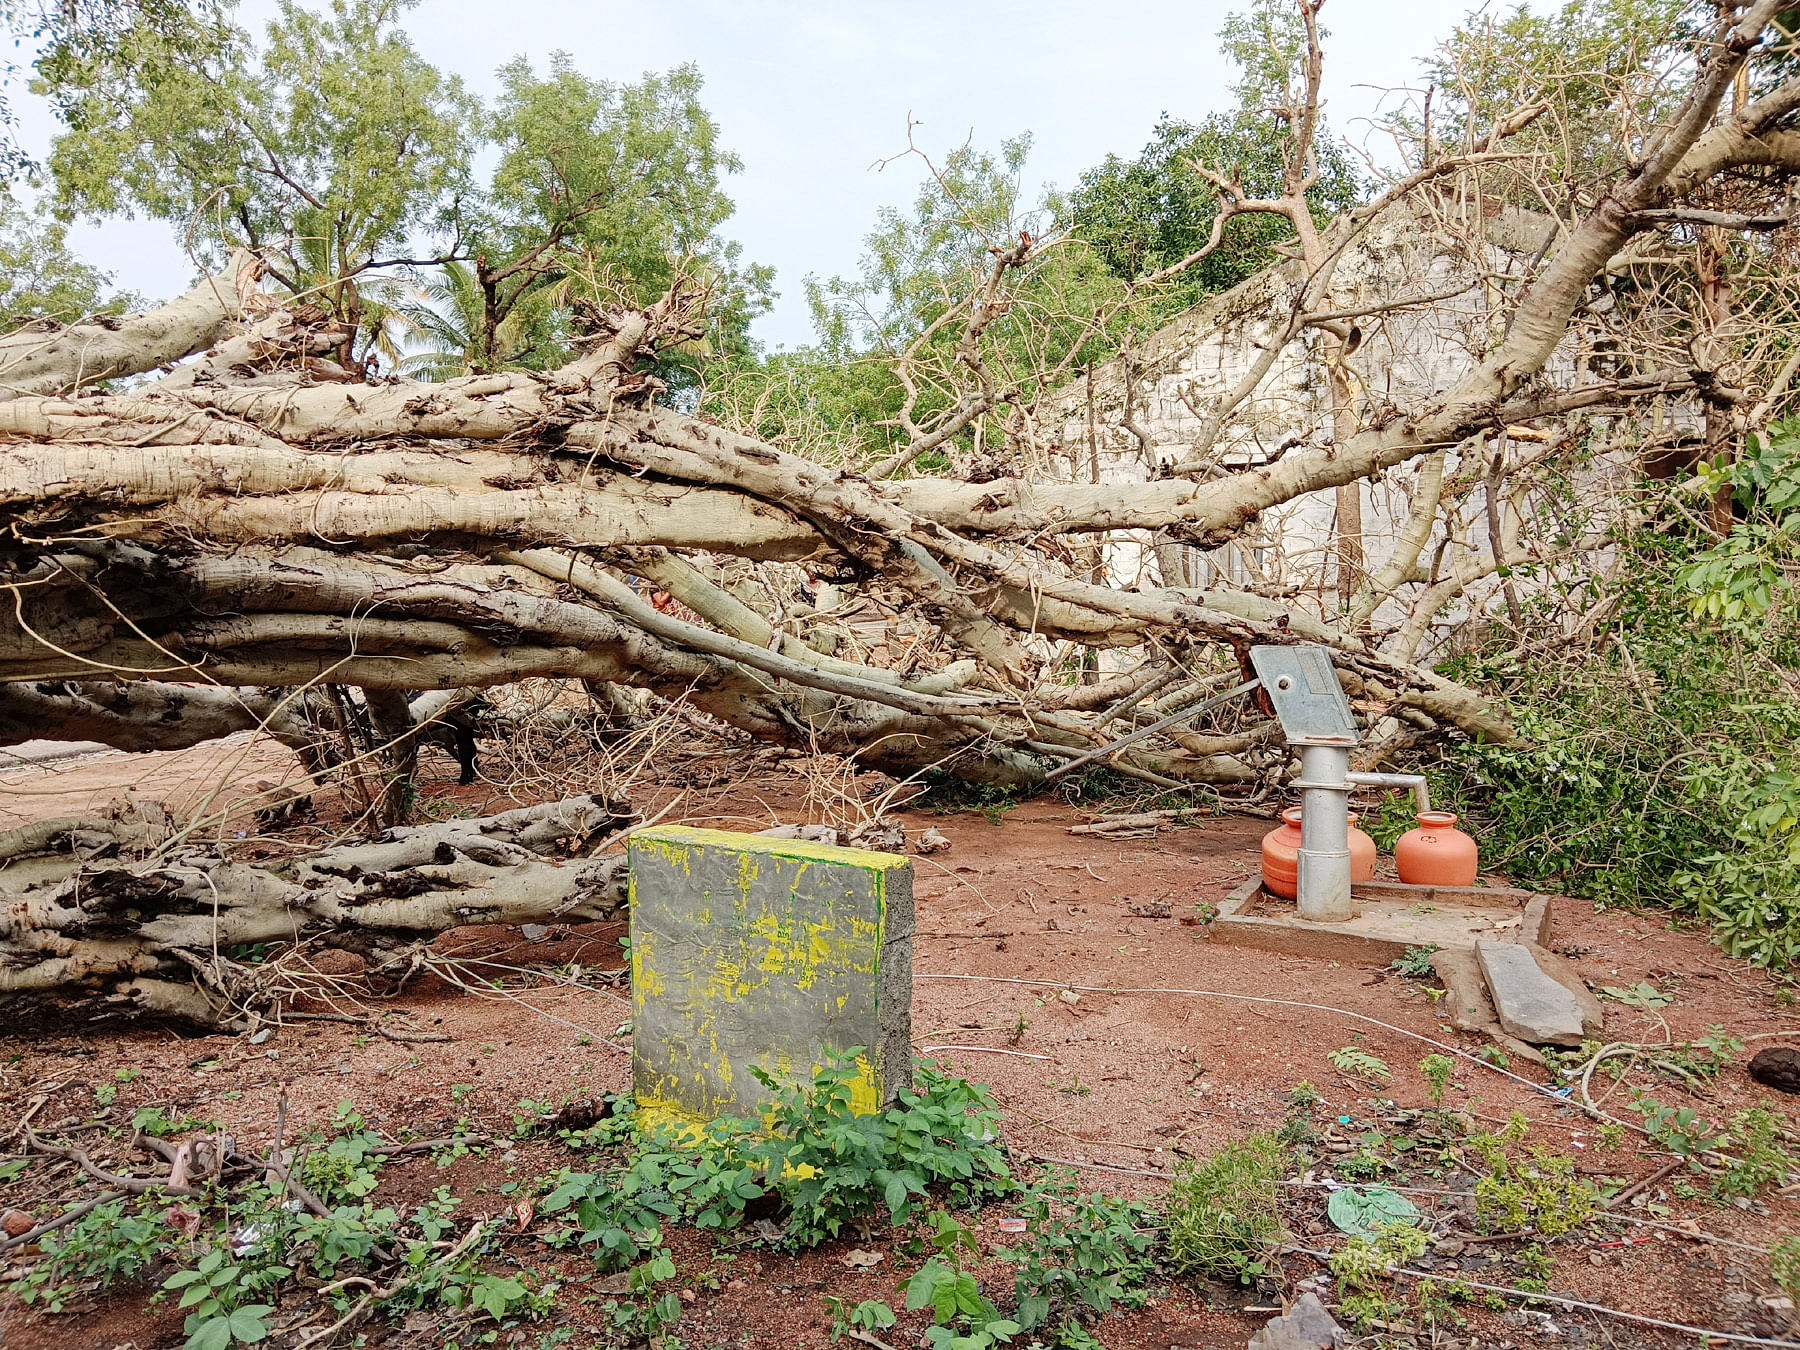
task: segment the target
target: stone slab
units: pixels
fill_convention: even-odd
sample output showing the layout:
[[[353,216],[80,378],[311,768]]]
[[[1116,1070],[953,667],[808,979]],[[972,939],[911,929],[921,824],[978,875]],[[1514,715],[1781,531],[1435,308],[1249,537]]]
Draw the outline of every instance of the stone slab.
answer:
[[[1498,1019],[1487,989],[1486,982],[1472,949],[1444,948],[1432,954],[1431,966],[1446,990],[1442,1011],[1453,1027],[1463,1031],[1483,1033],[1499,1029]]]
[[[1315,1294],[1308,1292],[1297,1299],[1285,1315],[1273,1318],[1248,1341],[1248,1350],[1330,1350],[1350,1339],[1329,1314]]]
[[[914,923],[911,862],[903,856],[803,841],[672,826],[641,830],[629,840],[634,1087],[642,1119],[683,1129],[723,1116],[755,1118],[770,1096],[750,1071],[758,1067],[778,1077],[809,1078],[826,1053],[865,1048],[852,1105],[865,1112],[878,1109],[911,1081],[911,952]]]
[[[1479,941],[1475,948],[1501,1027],[1509,1034],[1531,1043],[1579,1046],[1584,1037],[1584,1024],[1581,1006],[1574,994],[1544,972],[1535,959],[1529,944],[1499,941]]]
[[[1431,964],[1446,991],[1443,1009],[1451,1024],[1460,1030],[1486,1036],[1504,1046],[1508,1052],[1535,1064],[1543,1065],[1544,1057],[1537,1049],[1503,1031],[1489,995],[1485,980],[1473,948],[1444,948],[1432,954]]]
[[[1545,946],[1534,943],[1527,944],[1540,969],[1572,994],[1581,1010],[1584,1034],[1589,1040],[1602,1036],[1605,1013],[1604,1005],[1586,984],[1573,962]]]

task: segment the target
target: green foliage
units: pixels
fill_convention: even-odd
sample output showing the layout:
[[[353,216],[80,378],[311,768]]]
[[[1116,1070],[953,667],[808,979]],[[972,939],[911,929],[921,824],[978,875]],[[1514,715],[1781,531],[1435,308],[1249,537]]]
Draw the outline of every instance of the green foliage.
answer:
[[[1229,18],[1220,33],[1222,51],[1238,69],[1237,106],[1194,123],[1163,115],[1144,149],[1132,161],[1113,155],[1082,176],[1067,205],[1067,218],[1076,235],[1090,244],[1115,276],[1132,282],[1177,263],[1206,245],[1219,212],[1220,194],[1196,169],[1204,168],[1238,180],[1252,197],[1281,196],[1285,169],[1294,155],[1294,127],[1268,110],[1286,101],[1304,51],[1304,34],[1293,6],[1274,0],[1258,0],[1246,11]],[[1274,245],[1293,239],[1292,225],[1282,217],[1252,213],[1228,221],[1220,247],[1162,287],[1146,312],[1145,323],[1155,325],[1206,296],[1229,289],[1278,260]],[[1316,221],[1322,222],[1360,201],[1363,186],[1350,158],[1321,124],[1312,165],[1319,177],[1305,195]]]
[[[549,1239],[557,1246],[573,1242],[588,1248],[600,1272],[609,1272],[627,1268],[661,1244],[663,1221],[680,1216],[683,1207],[668,1188],[671,1168],[660,1155],[652,1154],[629,1167],[601,1173],[563,1171],[557,1175],[549,1192],[538,1203],[538,1211],[549,1216],[567,1212],[575,1225],[573,1231],[553,1230]],[[702,1150],[697,1157],[713,1157],[711,1150]]]
[[[165,1292],[181,1291],[178,1307],[190,1309],[183,1327],[188,1335],[185,1350],[226,1350],[231,1345],[255,1343],[268,1337],[266,1318],[273,1305],[249,1301],[293,1272],[285,1266],[242,1264],[232,1259],[225,1249],[216,1247],[206,1252],[193,1268],[178,1271],[161,1285]]]
[[[1800,1307],[1800,1236],[1785,1235],[1770,1244],[1769,1255],[1771,1275],[1777,1285],[1796,1307]]]
[[[732,1230],[742,1224],[747,1206],[771,1192],[781,1201],[785,1221],[780,1242],[791,1248],[812,1247],[883,1210],[893,1222],[904,1222],[933,1191],[964,1208],[1016,1188],[998,1146],[998,1115],[987,1089],[918,1065],[915,1086],[882,1113],[858,1114],[851,1105],[862,1074],[855,1050],[825,1063],[804,1086],[767,1079],[776,1096],[759,1122],[714,1120],[697,1137],[646,1140],[628,1165],[599,1172],[564,1170],[537,1206],[544,1215],[568,1215],[572,1226],[551,1235],[554,1243],[589,1247],[602,1271],[624,1269],[660,1245],[664,1222],[681,1219],[703,1230]]]
[[[1141,1307],[1149,1295],[1145,1283],[1157,1268],[1154,1253],[1159,1238],[1151,1211],[1144,1204],[1081,1191],[1073,1174],[1050,1175],[1027,1189],[1014,1204],[1014,1211],[1026,1219],[1028,1237],[998,1254],[1016,1267],[1017,1321],[1028,1331],[1058,1322],[1065,1327],[1085,1314],[1106,1312],[1116,1305],[1131,1308]]]
[[[1060,205],[1055,195],[1033,197],[1023,184],[1031,137],[1022,134],[991,149],[964,143],[930,166],[909,209],[884,209],[867,238],[858,274],[806,281],[817,339],[813,346],[728,372],[709,389],[707,407],[736,425],[820,459],[862,463],[894,452],[916,434],[940,437],[918,466],[930,471],[989,450],[1003,467],[1009,447],[1009,416],[1001,405],[972,420],[963,403],[988,382],[1003,405],[1011,390],[1038,390],[1064,381],[1083,365],[1112,356],[1132,319],[1124,288],[1089,247],[1056,236]],[[1028,236],[1040,243],[1004,272],[991,303],[985,299],[997,256]],[[983,317],[973,349],[962,346],[977,305]],[[903,358],[911,366],[912,396],[895,369]],[[974,377],[966,356],[978,357],[986,373]]]
[[[831,1320],[830,1339],[835,1343],[848,1331],[878,1332],[894,1326],[898,1319],[891,1307],[885,1301],[865,1300],[851,1308],[835,1296],[824,1296],[823,1301]]]
[[[1475,1194],[1478,1217],[1500,1232],[1526,1228],[1545,1236],[1558,1236],[1577,1228],[1598,1213],[1599,1199],[1593,1184],[1575,1174],[1573,1159],[1533,1145],[1521,1158],[1514,1148],[1523,1136],[1522,1120],[1515,1115],[1513,1125],[1498,1135],[1478,1135],[1470,1142],[1485,1159],[1491,1171],[1477,1180]]]
[[[239,24],[236,0],[185,10],[169,23],[134,25],[121,41],[40,60],[37,88],[57,103],[68,129],[54,142],[49,163],[58,209],[68,215],[142,214],[163,219],[208,244],[247,244],[264,252],[280,285],[360,329],[367,345],[347,358],[360,363],[376,352],[426,378],[510,368],[540,369],[568,358],[572,325],[584,313],[653,301],[681,274],[710,295],[705,332],[661,356],[661,374],[674,385],[692,384],[695,369],[725,354],[748,355],[747,324],[768,305],[772,272],[742,264],[737,247],[716,232],[733,211],[720,180],[740,167],[699,100],[702,77],[689,65],[623,85],[586,78],[560,53],[541,75],[523,57],[500,68],[500,94],[491,110],[419,56],[400,25],[409,0],[335,0],[323,11],[283,0],[260,42]],[[423,257],[426,270],[404,283],[395,276]],[[474,173],[478,162],[494,166],[485,183]]]
[[[1016,788],[964,780],[939,768],[929,768],[919,776],[927,789],[912,803],[938,813],[949,813],[971,810],[984,815],[993,825],[1002,823],[1005,813],[1020,805]]]
[[[1235,1279],[1248,1285],[1270,1270],[1283,1233],[1276,1195],[1284,1164],[1282,1148],[1273,1135],[1263,1132],[1226,1144],[1204,1160],[1182,1160],[1167,1201],[1169,1265],[1177,1274],[1195,1273]]]
[[[1781,969],[1800,957],[1800,695],[1795,694],[1800,642],[1790,579],[1800,561],[1800,423],[1784,421],[1753,442],[1736,465],[1707,473],[1681,490],[1699,493],[1729,485],[1740,517],[1722,542],[1673,508],[1664,526],[1620,539],[1621,564],[1598,598],[1611,607],[1608,639],[1560,660],[1463,657],[1446,672],[1504,687],[1515,703],[1520,740],[1506,746],[1469,745],[1455,755],[1433,789],[1446,805],[1469,815],[1491,865],[1527,883],[1552,880],[1560,890],[1606,903],[1660,905],[1696,914],[1712,926],[1715,939],[1729,954]]]
[[[1683,0],[1566,0],[1558,5],[1468,8],[1468,16],[1424,69],[1437,94],[1429,127],[1439,153],[1459,151],[1514,109],[1536,102],[1546,104],[1546,115],[1507,141],[1509,149],[1532,158],[1534,174],[1495,181],[1503,199],[1525,204],[1531,200],[1531,184],[1546,174],[1558,182],[1587,184],[1611,181],[1625,166],[1630,142],[1616,134],[1621,115],[1640,125],[1656,123],[1669,112],[1684,86],[1667,78],[1668,64],[1681,58],[1693,34],[1694,8]],[[1425,128],[1416,124],[1411,129],[1422,138]]]
[[[1434,1108],[1441,1109],[1446,1091],[1453,1077],[1455,1066],[1454,1060],[1447,1056],[1435,1053],[1421,1058],[1418,1067],[1427,1082],[1431,1101]]]
[[[59,102],[68,130],[53,143],[49,166],[63,210],[94,215],[139,212],[187,227],[190,221],[226,222],[243,243],[279,250],[278,277],[295,292],[325,284],[324,302],[348,309],[353,276],[416,229],[452,224],[443,217],[466,178],[479,124],[479,109],[455,78],[445,77],[421,59],[397,24],[402,7],[391,0],[336,0],[324,14],[284,0],[260,45],[235,23],[235,5],[196,7],[176,32],[148,33],[97,60],[41,63],[39,88]]]
[[[566,360],[570,309],[649,304],[670,288],[682,268],[714,296],[707,334],[684,348],[665,353],[659,371],[674,383],[685,383],[697,367],[722,354],[747,354],[749,321],[768,306],[771,271],[741,265],[738,247],[716,234],[734,210],[720,183],[742,163],[721,145],[720,128],[700,102],[703,79],[690,64],[625,85],[587,78],[560,52],[541,76],[523,57],[501,67],[501,93],[485,129],[499,156],[489,186],[468,209],[472,261],[447,266],[412,301],[395,304],[417,349],[410,368],[429,378],[516,367],[543,368]]]
[[[172,1235],[157,1218],[137,1211],[134,1203],[121,1199],[97,1207],[61,1230],[44,1235],[39,1244],[40,1255],[13,1287],[22,1303],[59,1313],[82,1290],[90,1288],[103,1292],[120,1282],[137,1278],[156,1258]]]
[[[162,1138],[177,1134],[202,1126],[207,1123],[191,1116],[171,1117],[158,1107],[144,1107],[135,1112],[132,1119],[132,1127],[144,1134]]]
[[[1796,1160],[1783,1148],[1784,1128],[1782,1119],[1762,1107],[1734,1112],[1717,1145],[1727,1164],[1714,1180],[1713,1192],[1718,1198],[1753,1197],[1767,1190],[1785,1185],[1789,1174],[1796,1168]]]
[[[679,1273],[667,1249],[657,1248],[647,1260],[633,1267],[627,1274],[627,1298],[608,1302],[614,1328],[636,1340],[650,1340],[678,1321],[681,1313],[681,1302],[678,1294],[672,1291],[658,1296],[655,1286],[660,1281],[674,1278]]]
[[[1405,977],[1419,979],[1430,977],[1433,973],[1431,958],[1438,949],[1436,943],[1416,946],[1408,946],[1400,957],[1394,959],[1390,964],[1390,968]]]
[[[1601,997],[1613,999],[1627,1006],[1648,1010],[1656,1010],[1670,1006],[1674,1001],[1673,995],[1661,991],[1646,982],[1639,982],[1631,987],[1604,986],[1598,991]]]
[[[1641,1116],[1648,1138],[1671,1152],[1687,1157],[1711,1150],[1717,1146],[1716,1125],[1693,1108],[1669,1106],[1638,1090],[1632,1099]]]
[[[1162,115],[1149,141],[1133,160],[1113,155],[1082,175],[1068,202],[1068,222],[1075,235],[1091,245],[1115,277],[1133,282],[1180,261],[1206,245],[1219,210],[1220,195],[1192,166],[1239,174],[1253,195],[1279,194],[1283,152],[1289,139],[1285,126],[1256,109],[1211,114],[1197,123]],[[1210,295],[1228,290],[1277,261],[1275,246],[1294,237],[1289,221],[1273,215],[1241,215],[1227,225],[1222,246],[1161,287],[1145,313],[1144,324],[1155,326]],[[1316,220],[1322,222],[1359,201],[1362,189],[1352,162],[1328,136],[1322,148],[1322,179],[1306,194]]]
[[[1392,1070],[1376,1055],[1359,1047],[1347,1046],[1327,1053],[1328,1060],[1341,1071],[1377,1083],[1388,1082],[1392,1076]]]
[[[52,217],[41,206],[23,207],[10,193],[0,192],[0,328],[10,329],[24,320],[46,318],[68,323],[92,314],[121,312],[130,307],[134,297],[108,293],[113,277],[79,260],[67,247],[65,225]]]
[[[787,1243],[807,1247],[838,1235],[845,1225],[884,1209],[894,1223],[903,1222],[934,1187],[956,1206],[966,1208],[1016,1187],[998,1144],[998,1111],[987,1088],[951,1077],[922,1062],[915,1070],[915,1089],[901,1090],[894,1105],[879,1113],[857,1114],[852,1108],[855,1088],[864,1075],[856,1061],[864,1052],[859,1047],[821,1066],[809,1085],[782,1083],[756,1071],[777,1094],[764,1120],[769,1139],[749,1151],[776,1182],[787,1211]]]
[[[962,1266],[964,1254],[980,1257],[980,1247],[972,1232],[949,1215],[941,1212],[934,1216],[933,1240],[938,1249],[905,1284],[907,1311],[931,1310],[934,1324],[926,1333],[927,1342],[937,1350],[988,1350],[1024,1330],[1019,1322],[1003,1317],[981,1292],[977,1279]]]
[[[381,1166],[386,1160],[380,1136],[363,1128],[364,1120],[347,1101],[340,1104],[335,1123],[338,1129],[351,1132],[334,1134],[323,1148],[307,1152],[301,1168],[301,1181],[327,1203],[357,1201],[373,1192],[379,1183]]]
[[[1383,1282],[1394,1268],[1404,1266],[1428,1250],[1431,1240],[1423,1230],[1410,1224],[1397,1222],[1381,1226],[1373,1237],[1353,1235],[1330,1257],[1329,1266],[1341,1284],[1341,1304],[1344,1315],[1359,1325],[1366,1326],[1372,1322],[1393,1320],[1393,1307],[1383,1291]]]
[[[298,1168],[328,1203],[324,1214],[296,1206],[285,1188],[252,1183],[218,1206],[199,1200],[198,1231],[179,1232],[156,1215],[149,1201],[108,1203],[43,1239],[39,1256],[12,1287],[21,1303],[61,1312],[77,1293],[103,1292],[169,1261],[177,1268],[161,1281],[152,1302],[173,1298],[184,1313],[187,1350],[222,1350],[267,1340],[269,1311],[296,1282],[313,1289],[348,1281],[384,1290],[374,1311],[385,1316],[420,1308],[498,1322],[539,1315],[553,1303],[553,1290],[533,1288],[525,1272],[494,1273],[485,1268],[499,1250],[500,1219],[462,1228],[453,1217],[459,1203],[443,1188],[408,1216],[368,1198],[382,1150],[360,1115],[346,1103],[339,1108],[330,1138],[313,1137]],[[356,1294],[333,1299],[338,1312],[347,1311]]]

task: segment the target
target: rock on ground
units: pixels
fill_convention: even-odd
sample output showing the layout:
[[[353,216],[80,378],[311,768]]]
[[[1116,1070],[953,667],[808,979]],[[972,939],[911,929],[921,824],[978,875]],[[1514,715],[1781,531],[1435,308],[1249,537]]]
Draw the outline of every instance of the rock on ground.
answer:
[[[1532,1043],[1580,1046],[1584,1037],[1583,1008],[1572,992],[1541,970],[1528,947],[1516,943],[1483,941],[1476,944],[1476,954],[1486,978],[1500,1024],[1507,1033]]]
[[[1326,1310],[1316,1295],[1308,1291],[1295,1301],[1287,1314],[1272,1319],[1249,1340],[1247,1350],[1325,1350],[1338,1344],[1344,1337],[1344,1332]]]

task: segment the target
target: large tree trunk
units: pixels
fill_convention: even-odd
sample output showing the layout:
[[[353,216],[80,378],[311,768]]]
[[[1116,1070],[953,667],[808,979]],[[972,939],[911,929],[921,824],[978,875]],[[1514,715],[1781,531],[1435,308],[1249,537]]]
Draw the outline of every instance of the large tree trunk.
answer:
[[[250,964],[232,953],[259,943],[294,949],[338,948],[356,953],[372,967],[403,960],[434,935],[462,925],[583,922],[619,917],[625,904],[624,856],[558,861],[558,856],[599,847],[633,821],[627,808],[587,796],[465,821],[393,829],[371,843],[326,849],[286,866],[250,866],[183,839],[168,816],[154,805],[122,807],[107,817],[59,819],[0,833],[0,887],[19,886],[0,912],[0,1006],[25,996],[99,1014],[150,1011],[205,1023],[245,1025],[280,1004],[295,973]]]
[[[262,266],[253,254],[239,250],[219,274],[205,278],[188,294],[154,311],[63,326],[46,322],[30,324],[0,338],[0,400],[27,395],[64,394],[114,378],[142,373],[214,347],[236,323],[253,297]]]

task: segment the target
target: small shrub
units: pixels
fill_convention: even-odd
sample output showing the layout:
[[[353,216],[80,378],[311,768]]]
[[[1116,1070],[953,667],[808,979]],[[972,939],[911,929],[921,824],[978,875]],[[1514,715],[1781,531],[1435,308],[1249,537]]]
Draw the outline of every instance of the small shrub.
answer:
[[[987,1089],[921,1064],[915,1070],[916,1088],[900,1092],[894,1105],[881,1113],[858,1115],[852,1110],[853,1086],[860,1079],[860,1047],[822,1066],[807,1086],[764,1080],[779,1093],[767,1116],[768,1143],[747,1151],[765,1167],[788,1210],[788,1244],[809,1247],[838,1235],[846,1224],[862,1219],[884,1206],[893,1222],[903,1222],[935,1186],[957,1208],[972,1208],[987,1198],[1017,1189],[999,1145],[999,1112]]]
[[[183,1350],[224,1350],[233,1345],[249,1345],[267,1338],[268,1328],[264,1319],[273,1309],[271,1304],[250,1301],[293,1273],[288,1267],[237,1262],[223,1248],[215,1247],[206,1252],[193,1268],[178,1271],[162,1284],[165,1291],[181,1290],[179,1307],[190,1310],[183,1326],[189,1337]]]
[[[1430,977],[1433,973],[1432,956],[1438,949],[1436,944],[1407,947],[1401,956],[1390,963],[1390,968],[1405,977],[1419,979]]]
[[[569,1213],[576,1223],[573,1240],[591,1246],[604,1269],[620,1269],[660,1244],[663,1221],[680,1217],[703,1229],[729,1230],[741,1224],[747,1205],[773,1191],[786,1217],[780,1241],[789,1248],[810,1248],[885,1210],[891,1222],[903,1222],[933,1192],[962,1209],[1017,1188],[998,1143],[999,1111],[985,1088],[920,1064],[915,1084],[884,1111],[859,1115],[852,1106],[862,1075],[857,1048],[826,1062],[805,1085],[759,1075],[777,1094],[761,1122],[715,1120],[698,1139],[647,1143],[629,1166],[598,1172],[563,1172],[538,1207],[544,1213]]]
[[[1431,1238],[1419,1228],[1407,1223],[1392,1223],[1381,1227],[1375,1238],[1353,1235],[1330,1257],[1329,1264],[1341,1287],[1341,1307],[1346,1317],[1362,1326],[1378,1321],[1392,1321],[1396,1310],[1384,1293],[1382,1283],[1395,1267],[1404,1266],[1424,1253],[1430,1245]]]
[[[1573,1159],[1533,1146],[1524,1161],[1504,1152],[1488,1154],[1492,1173],[1478,1179],[1475,1189],[1478,1216],[1501,1231],[1512,1231],[1528,1227],[1540,1235],[1555,1236],[1569,1232],[1592,1218],[1598,1210],[1598,1195],[1592,1184],[1575,1175]]]
[[[1755,1108],[1734,1113],[1726,1132],[1717,1143],[1726,1159],[1726,1168],[1714,1181],[1714,1193],[1718,1198],[1752,1197],[1768,1189],[1782,1185],[1797,1163],[1781,1146],[1783,1132],[1782,1121],[1767,1109]]]
[[[1042,1180],[1026,1190],[1015,1206],[1027,1221],[1027,1239],[998,1254],[1016,1267],[1017,1320],[1026,1331],[1060,1319],[1066,1322],[1085,1312],[1104,1313],[1114,1306],[1141,1307],[1149,1295],[1146,1280],[1156,1271],[1154,1249],[1160,1236],[1146,1204],[1081,1192],[1072,1174]]]
[[[157,1219],[128,1211],[126,1200],[118,1200],[95,1208],[62,1230],[44,1235],[39,1244],[40,1256],[13,1288],[22,1303],[40,1306],[51,1312],[62,1312],[68,1301],[87,1286],[103,1292],[116,1284],[138,1277],[174,1236]]]
[[[1203,1161],[1185,1160],[1179,1168],[1167,1202],[1169,1265],[1178,1274],[1196,1273],[1231,1278],[1248,1285],[1269,1271],[1283,1235],[1276,1195],[1284,1164],[1282,1148],[1273,1135],[1265,1132],[1226,1144]]]
[[[1786,1235],[1772,1243],[1769,1249],[1771,1276],[1777,1285],[1796,1307],[1800,1310],[1800,1236]]]
[[[1387,1064],[1374,1054],[1356,1046],[1348,1046],[1328,1053],[1327,1057],[1332,1064],[1341,1071],[1377,1083],[1384,1083],[1392,1079],[1392,1071]]]
[[[830,1338],[835,1344],[846,1332],[857,1331],[866,1333],[883,1331],[894,1326],[898,1317],[886,1302],[877,1300],[864,1300],[851,1308],[834,1296],[824,1296],[823,1300],[828,1315],[831,1319]]]
[[[1441,1109],[1446,1091],[1454,1075],[1455,1063],[1449,1056],[1434,1054],[1421,1058],[1418,1067],[1427,1082],[1430,1099],[1434,1108]]]
[[[933,1239],[938,1251],[905,1283],[907,1310],[931,1309],[934,1325],[926,1330],[926,1341],[937,1350],[988,1350],[1024,1330],[1018,1322],[1002,1316],[981,1292],[977,1279],[961,1264],[964,1254],[979,1256],[981,1247],[973,1232],[951,1216],[940,1212],[935,1218]]]

